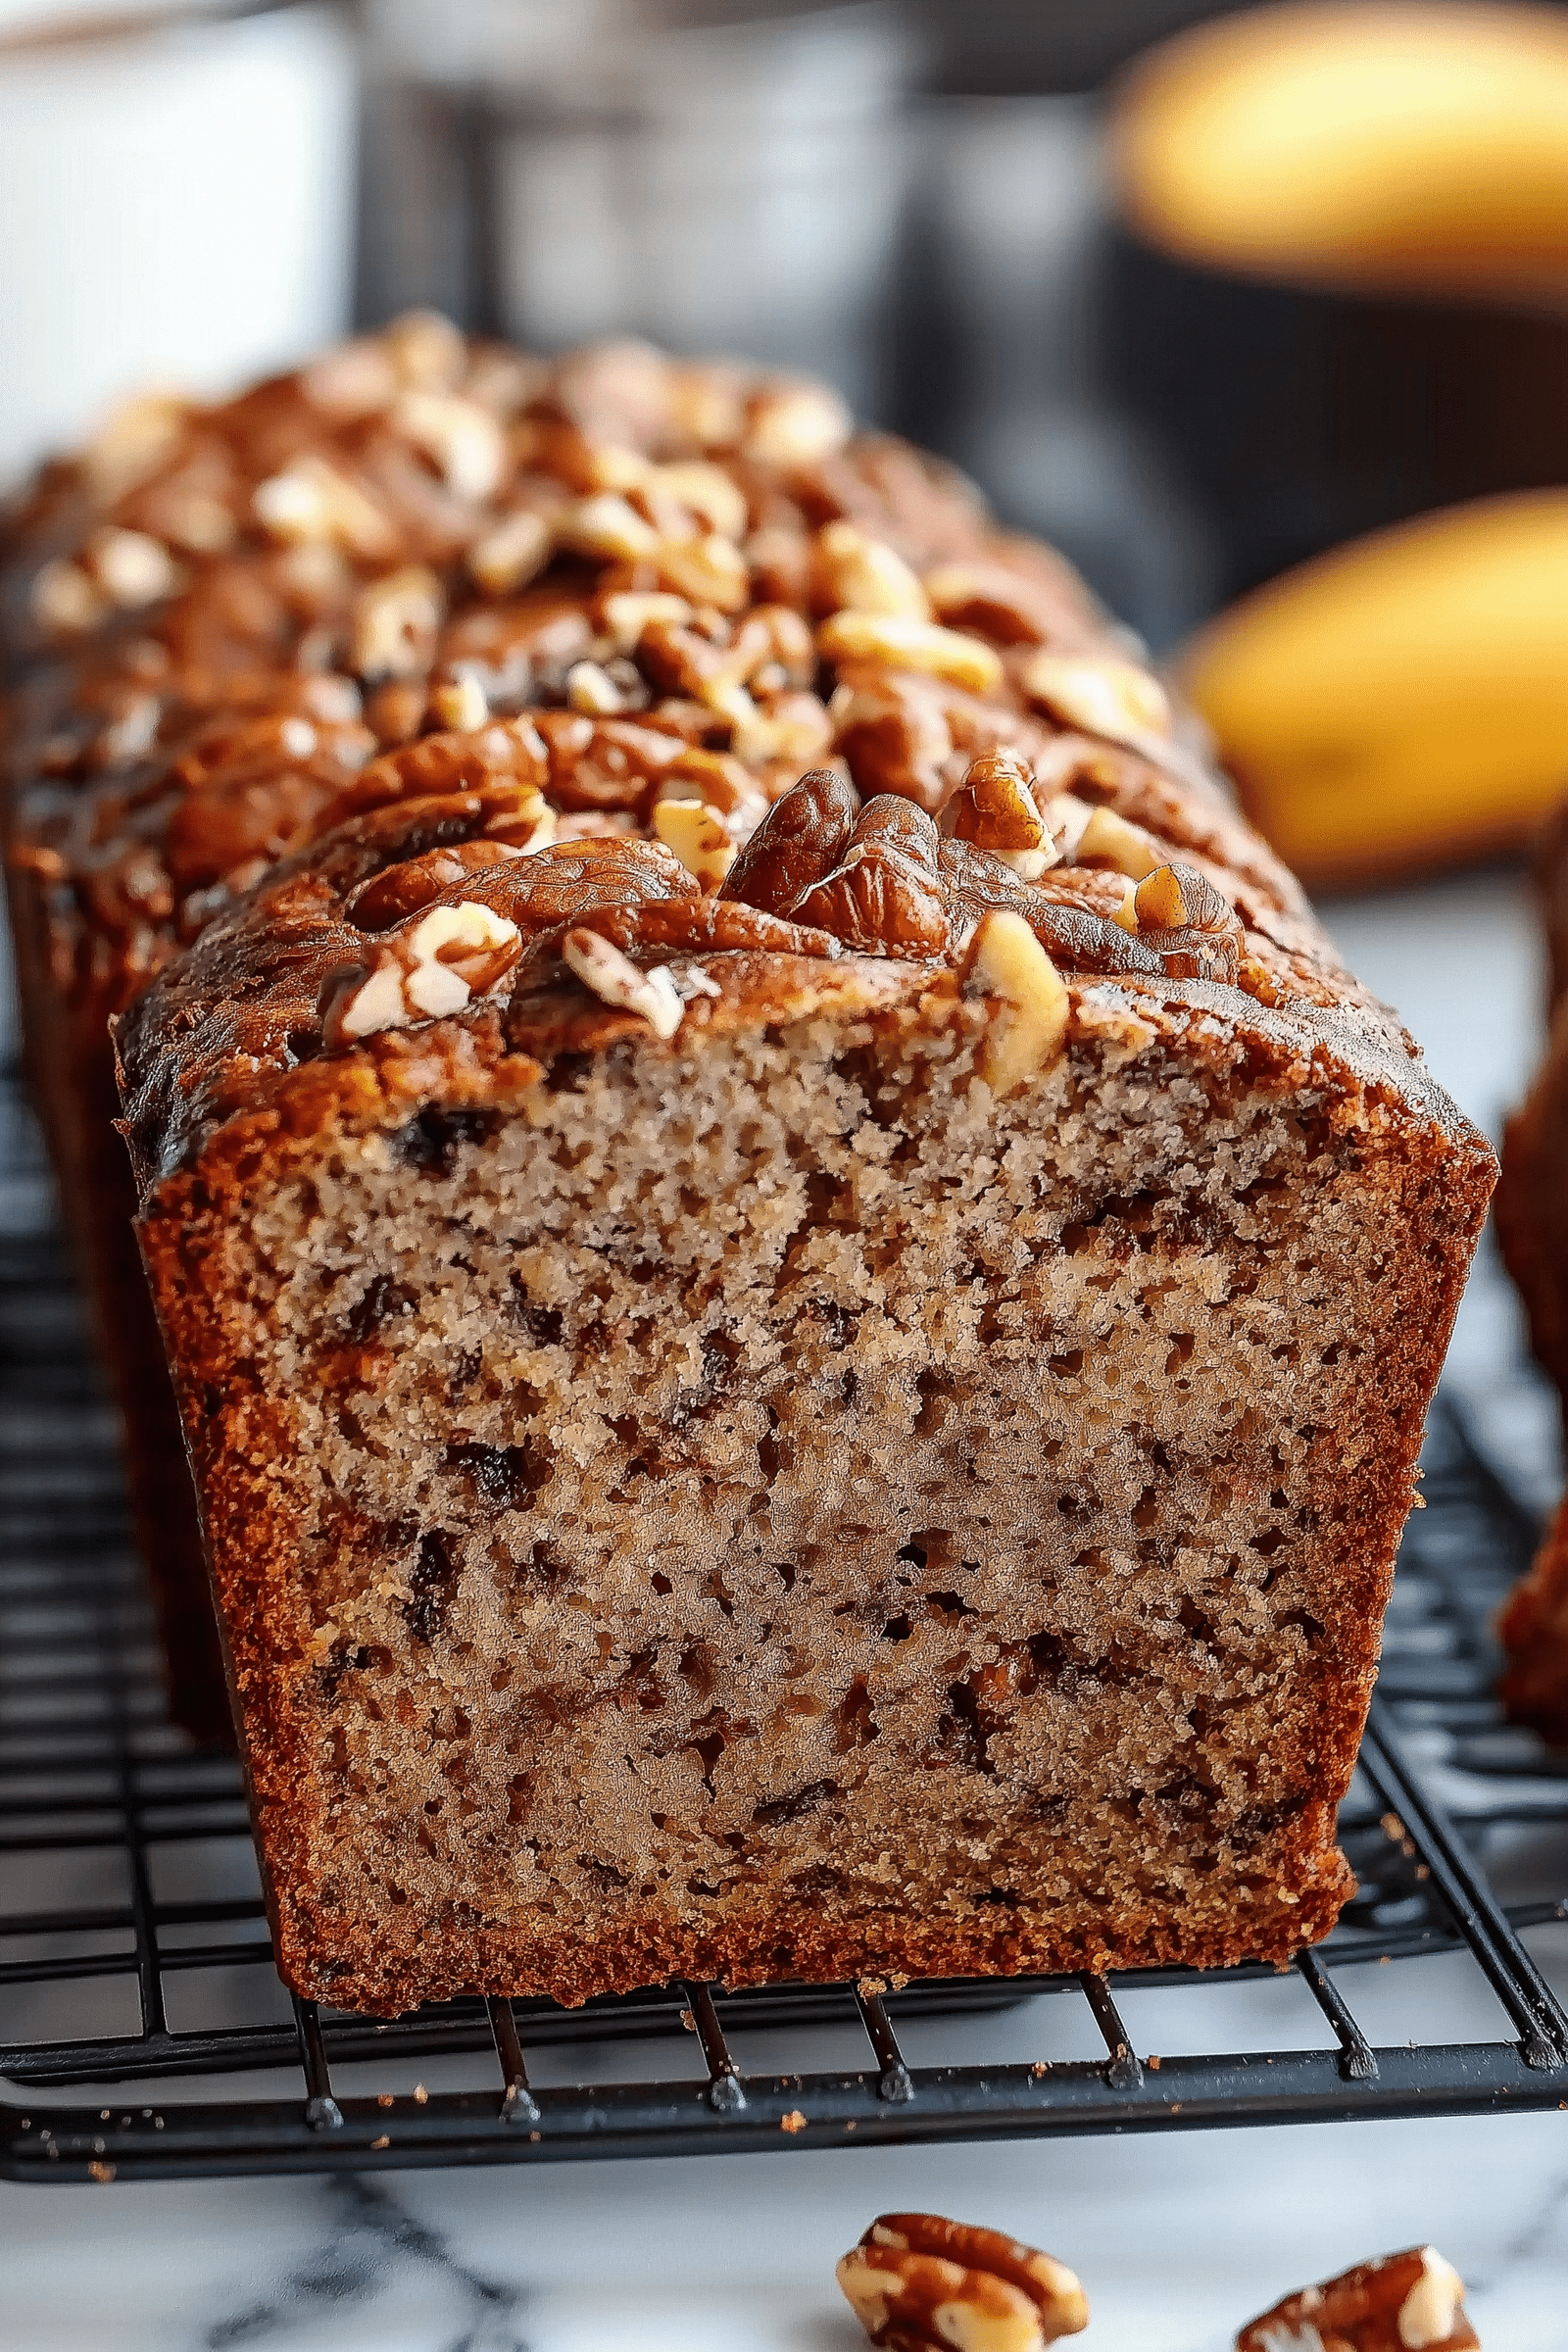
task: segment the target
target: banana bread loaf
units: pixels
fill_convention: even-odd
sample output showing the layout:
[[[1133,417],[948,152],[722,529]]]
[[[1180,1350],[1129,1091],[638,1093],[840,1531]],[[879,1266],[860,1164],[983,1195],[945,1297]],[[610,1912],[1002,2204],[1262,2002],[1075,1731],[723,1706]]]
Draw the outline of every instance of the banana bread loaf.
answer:
[[[243,883],[314,829],[369,757],[456,720],[535,710],[549,750],[549,793],[560,837],[634,826],[655,791],[701,796],[737,838],[814,757],[846,756],[859,776],[933,796],[967,750],[1047,727],[931,672],[874,670],[858,706],[830,716],[805,613],[833,608],[835,574],[878,566],[881,601],[983,620],[993,636],[1074,651],[1110,643],[1079,584],[1048,552],[1000,533],[958,477],[887,436],[853,435],[841,403],[825,389],[726,367],[680,366],[637,345],[588,351],[546,366],[416,314],[215,409],[153,398],[123,409],[80,457],[45,469],[0,539],[0,610],[6,664],[6,788],[0,806],[29,1066],[104,1356],[125,1424],[128,1490],[160,1607],[175,1716],[204,1737],[226,1730],[228,1712],[179,1425],[130,1228],[136,1204],[120,1141],[107,1022]],[[997,657],[971,644],[969,681]]]
[[[104,1020],[117,1009],[142,1242],[196,1473],[281,1965],[300,1990],[380,2012],[469,1988],[580,1997],[683,1972],[751,1979],[1279,1957],[1327,1930],[1348,1886],[1332,1825],[1354,1756],[1424,1413],[1492,1179],[1492,1161],[1394,1022],[1339,966],[1295,886],[1179,742],[1157,685],[1054,557],[998,531],[963,484],[899,443],[856,436],[830,394],[622,348],[537,367],[420,321],[133,448],[46,477],[12,537],[36,634],[13,687],[12,871],[34,1071],[80,1233],[113,1251],[124,1231],[104,1139]],[[152,1395],[152,1358],[101,1284],[131,1400]]]
[[[979,762],[937,822],[913,802],[813,774],[779,801],[714,890],[658,839],[532,845],[539,761],[517,720],[481,738],[496,780],[353,814],[219,917],[119,1023],[144,1250],[180,1394],[227,1635],[281,1966],[300,1990],[377,2012],[466,1989],[583,1996],[679,1974],[754,1980],[1278,1959],[1328,1930],[1350,1884],[1332,1838],[1375,1670],[1378,1631],[1427,1402],[1491,1183],[1492,1158],[1376,1012],[1274,993],[1237,876],[1169,857],[1139,883],[1074,859],[1089,824],[1005,758]]]

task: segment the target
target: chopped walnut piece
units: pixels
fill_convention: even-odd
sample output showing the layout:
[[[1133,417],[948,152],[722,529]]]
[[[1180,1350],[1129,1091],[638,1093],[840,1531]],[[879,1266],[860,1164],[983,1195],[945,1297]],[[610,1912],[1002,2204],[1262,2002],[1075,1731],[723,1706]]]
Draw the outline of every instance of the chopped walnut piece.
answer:
[[[1135,892],[1135,907],[1141,928],[1157,929],[1185,927],[1189,920],[1186,901],[1183,894],[1183,873],[1190,870],[1167,864],[1157,867],[1137,884]]]
[[[804,776],[776,802],[741,851],[722,887],[720,896],[783,916],[835,867],[851,840],[859,804],[854,789],[834,771],[821,768]]]
[[[726,540],[737,542],[745,536],[749,520],[749,507],[746,494],[723,467],[710,461],[689,461],[661,466],[655,469],[651,480],[656,490],[664,493],[702,518],[711,532]]]
[[[710,604],[726,612],[741,611],[750,601],[750,577],[746,561],[734,543],[714,532],[689,540],[662,539],[657,546],[653,559],[662,585],[698,604]]]
[[[941,842],[932,818],[907,800],[881,795],[864,806],[838,865],[805,893],[788,910],[791,920],[830,932],[852,949],[869,955],[909,960],[946,956],[951,943],[948,896],[940,864]]]
[[[1142,828],[1131,823],[1106,808],[1095,808],[1065,855],[1076,863],[1101,862],[1138,882],[1154,871],[1164,860],[1163,846]]]
[[[28,601],[33,617],[44,629],[75,635],[93,628],[104,615],[107,602],[98,587],[78,565],[58,559],[44,564],[33,578]]]
[[[566,932],[562,948],[563,960],[583,983],[606,1004],[640,1014],[662,1041],[674,1037],[684,1015],[685,1004],[668,967],[662,964],[644,972],[615,946],[592,930],[579,927]]]
[[[367,336],[352,339],[326,351],[304,370],[300,384],[307,400],[326,413],[345,419],[372,415],[388,407],[397,395],[399,379],[390,350],[380,337]]]
[[[423,566],[408,566],[369,585],[360,598],[353,628],[352,666],[366,680],[413,677],[428,668],[445,607],[440,582]]]
[[[1464,2282],[1437,2249],[1428,2245],[1363,2264],[1327,2281],[1288,2297],[1240,2329],[1235,2352],[1478,2352],[1478,2339],[1463,2310]]]
[[[995,691],[1002,681],[1003,665],[995,650],[981,640],[924,621],[895,614],[844,611],[830,616],[817,630],[817,645],[824,658],[838,664],[865,664],[929,673],[981,694]]]
[[[487,409],[458,394],[414,389],[402,395],[392,413],[392,423],[437,465],[447,488],[458,498],[473,504],[487,499],[499,484],[505,466],[506,449],[500,424]]]
[[[835,729],[826,708],[815,695],[803,690],[776,695],[760,704],[747,700],[732,711],[732,747],[737,757],[752,766],[779,760],[798,769],[808,767],[831,749]]]
[[[691,620],[694,608],[689,600],[667,591],[622,591],[603,596],[598,608],[598,618],[621,655],[634,654],[646,632],[657,623],[679,627]]]
[[[662,798],[655,802],[652,814],[655,834],[671,850],[707,892],[716,890],[728,874],[737,855],[736,847],[717,814],[700,798]]]
[[[985,755],[970,765],[960,789],[944,812],[944,825],[950,836],[995,853],[1024,881],[1037,881],[1061,856],[1042,819],[1032,793],[1032,775],[1026,763],[1014,753],[1004,750]]]
[[[618,714],[628,708],[628,696],[600,662],[584,660],[572,665],[565,675],[566,702],[571,710],[592,716],[606,716]]]
[[[868,797],[895,791],[934,812],[947,797],[955,744],[940,681],[930,677],[858,671],[838,686],[828,707],[837,747],[847,760],[858,786]]]
[[[923,621],[931,620],[931,604],[918,577],[889,545],[869,537],[848,520],[836,520],[824,526],[816,536],[812,580],[819,608],[826,612],[842,611],[900,615]]]
[[[522,586],[535,577],[550,559],[554,535],[545,514],[522,508],[476,540],[467,551],[467,568],[478,585],[490,595],[505,595]]]
[[[83,552],[90,568],[113,604],[122,609],[136,610],[170,596],[177,584],[180,575],[166,546],[145,532],[107,526],[92,534]]]
[[[565,508],[558,518],[557,533],[563,544],[588,557],[633,563],[652,557],[660,545],[660,533],[621,494],[606,491],[583,499]]]
[[[322,993],[323,1041],[330,1050],[367,1036],[430,1018],[451,1016],[495,986],[521,955],[522,939],[517,925],[479,902],[432,907],[408,934],[390,936],[370,966],[355,965],[330,973]]]
[[[922,2214],[890,2214],[879,2217],[836,2269],[839,2284],[873,2344],[904,2352],[927,2345],[956,2347],[957,2352],[1043,2352],[1043,2347],[1088,2326],[1089,2307],[1078,2278],[1061,2263],[1000,2232]]]
[[[413,310],[398,317],[382,330],[382,339],[402,384],[415,389],[449,390],[460,381],[467,362],[467,341],[450,319],[431,310]]]
[[[336,544],[350,554],[369,562],[391,555],[397,544],[396,534],[390,522],[364,490],[320,457],[309,453],[296,458],[284,470],[258,485],[251,501],[258,518],[274,537],[287,543]]]
[[[1060,722],[1100,737],[1136,746],[1168,730],[1170,717],[1168,702],[1156,679],[1148,670],[1126,662],[1040,653],[1030,659],[1020,674],[1024,693]]]
[[[1067,991],[1056,966],[1021,914],[998,909],[982,916],[960,965],[960,979],[967,991],[1000,1000],[1004,1008],[993,1020],[984,1051],[983,1070],[994,1094],[1004,1097],[1061,1054],[1070,1014]]]
[[[739,454],[753,462],[785,467],[804,466],[833,454],[845,444],[853,428],[853,417],[845,403],[827,387],[812,383],[782,381],[754,393],[748,402]]]
[[[925,574],[923,582],[932,610],[945,624],[980,635],[1000,645],[1040,644],[1057,614],[1035,583],[996,563],[963,561],[941,565]]]
[[[1238,978],[1245,936],[1239,917],[1219,891],[1198,870],[1181,862],[1162,865],[1138,884],[1134,899],[1139,934],[1159,953],[1168,974],[1174,977],[1217,979],[1233,984]]]
[[[439,682],[432,686],[429,696],[429,710],[443,730],[458,732],[473,732],[487,725],[490,716],[488,699],[481,683],[471,674],[464,674],[456,678]]]

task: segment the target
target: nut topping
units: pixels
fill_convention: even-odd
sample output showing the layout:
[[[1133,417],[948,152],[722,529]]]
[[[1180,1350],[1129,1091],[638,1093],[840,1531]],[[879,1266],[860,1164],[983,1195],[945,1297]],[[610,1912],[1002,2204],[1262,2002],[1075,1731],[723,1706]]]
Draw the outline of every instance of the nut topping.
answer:
[[[1141,827],[1130,823],[1109,808],[1096,807],[1073,842],[1070,837],[1063,853],[1076,863],[1103,863],[1137,882],[1151,874],[1161,864],[1163,846]]]
[[[1032,794],[1030,770],[1014,753],[1001,750],[972,762],[961,787],[944,815],[950,837],[992,851],[1025,881],[1037,881],[1061,856],[1041,817]]]
[[[469,572],[482,590],[498,596],[510,593],[535,577],[549,560],[553,546],[553,532],[544,514],[522,508],[481,537],[469,548],[466,560]]]
[[[337,545],[349,554],[370,562],[391,555],[397,542],[391,524],[363,490],[320,457],[307,453],[256,487],[252,502],[256,515],[274,537],[287,543]]]
[[[716,891],[735,861],[737,851],[718,815],[700,798],[666,798],[657,801],[652,813],[655,835],[670,849],[706,891]]]
[[[835,867],[851,840],[859,804],[854,789],[833,770],[819,769],[806,775],[776,803],[740,852],[719,895],[776,914],[785,914]]]
[[[655,469],[651,479],[656,490],[664,493],[702,518],[710,531],[727,540],[738,541],[746,534],[750,511],[745,493],[722,466],[703,460],[664,465]]]
[[[93,534],[85,551],[90,567],[112,603],[119,608],[132,610],[157,602],[172,592],[180,575],[164,544],[142,531],[106,527]]]
[[[1011,1094],[1024,1081],[1058,1058],[1064,1045],[1069,1017],[1069,998],[1056,966],[1022,914],[1000,909],[986,913],[976,929],[959,970],[965,991],[999,1000],[1002,1008],[994,1017],[984,1050],[983,1070],[995,1096]]]
[[[443,592],[433,573],[421,566],[409,566],[372,584],[361,597],[354,625],[352,666],[367,680],[414,677],[429,667],[443,612]]]
[[[103,615],[107,602],[93,582],[78,565],[62,560],[54,560],[44,564],[32,580],[29,601],[33,616],[41,626],[52,631],[74,634],[92,629]]]
[[[854,423],[848,409],[838,394],[818,384],[783,382],[755,394],[748,406],[748,416],[739,448],[742,456],[759,463],[786,467],[805,466],[833,454],[847,442]]]
[[[930,622],[931,603],[916,574],[889,545],[868,537],[849,521],[841,520],[827,524],[817,535],[813,575],[819,605],[827,610],[898,615]]]
[[[390,937],[369,969],[358,964],[329,975],[323,993],[323,1037],[328,1048],[425,1019],[451,1016],[493,988],[518,958],[523,942],[517,925],[480,903],[466,900],[457,905],[433,906],[407,935]]]
[[[1456,2272],[1433,2246],[1408,2250],[1358,2266],[1328,2281],[1292,2295],[1243,2328],[1236,2338],[1236,2352],[1475,2352],[1479,2342],[1462,2308],[1464,2285]]]
[[[638,647],[645,633],[655,624],[683,625],[691,620],[694,609],[687,599],[666,591],[636,592],[624,591],[605,596],[599,609],[604,628],[613,638],[617,653],[630,656]]]
[[[1200,872],[1183,863],[1160,866],[1137,885],[1134,902],[1139,934],[1159,952],[1166,969],[1173,977],[1205,978],[1236,982],[1245,937],[1236,912]]]
[[[466,733],[476,731],[486,726],[490,716],[488,699],[480,681],[469,672],[456,678],[439,682],[431,687],[428,710],[443,730]]]
[[[563,959],[576,976],[606,1004],[640,1014],[662,1041],[672,1039],[684,1016],[685,1004],[668,966],[662,964],[644,972],[620,950],[592,930],[579,927],[566,932],[562,948]]]
[[[430,391],[405,392],[393,411],[393,423],[436,464],[449,490],[459,498],[475,504],[488,498],[498,485],[505,466],[505,446],[499,423],[490,412],[463,396]]]
[[[858,664],[913,670],[939,676],[981,695],[995,690],[1001,683],[1004,665],[994,649],[980,640],[930,622],[897,614],[843,611],[826,619],[817,631],[817,644],[824,658],[839,665]]]
[[[956,2224],[929,2214],[890,2214],[878,2218],[837,2268],[838,2282],[873,2344],[906,2352],[922,2346],[953,2347],[957,2352],[1041,2352],[1045,2345],[1085,2328],[1090,2313],[1077,2277],[1051,2257],[991,2230]]]
[[[908,801],[883,795],[864,807],[838,866],[803,895],[788,911],[792,920],[833,933],[849,947],[868,955],[910,959],[945,956],[951,935],[946,891],[939,861],[940,840],[933,820]]]
[[[1020,675],[1024,692],[1054,717],[1067,725],[1112,741],[1138,746],[1168,731],[1170,716],[1166,696],[1151,673],[1132,663],[1085,658],[1068,658],[1043,653],[1031,657]]]

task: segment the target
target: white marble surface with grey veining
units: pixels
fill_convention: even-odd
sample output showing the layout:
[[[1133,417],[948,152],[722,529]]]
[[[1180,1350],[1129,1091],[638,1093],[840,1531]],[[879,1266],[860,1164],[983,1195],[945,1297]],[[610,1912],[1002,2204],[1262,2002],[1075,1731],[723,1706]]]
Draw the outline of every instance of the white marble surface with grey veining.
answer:
[[[45,2188],[0,2185],[0,2352],[852,2352],[859,2337],[832,2283],[832,2263],[878,2209],[920,2206],[989,2223],[1048,2246],[1082,2272],[1095,2309],[1089,2342],[1102,2352],[1225,2352],[1238,2324],[1286,2290],[1374,2252],[1431,2238],[1471,2281],[1471,2309],[1487,2352],[1561,2352],[1568,2343],[1568,2116],[1556,2112],[1513,2117],[1320,2126],[1136,2137],[298,2179]],[[1329,908],[1331,923],[1351,960],[1423,1036],[1438,1075],[1494,1135],[1538,1050],[1537,958],[1522,880],[1494,873]],[[1491,1262],[1468,1298],[1449,1370],[1498,1461],[1542,1482],[1543,1392],[1519,1371],[1516,1312]],[[1498,2016],[1468,1960],[1450,1956],[1363,1972],[1346,1985],[1375,2041],[1414,2033],[1488,2039]],[[1128,1997],[1129,2021],[1144,2051],[1203,2046],[1203,2035],[1322,2037],[1293,1980],[1228,1992],[1223,2020],[1191,1990]],[[1067,2030],[1059,1998],[942,2029],[950,2042],[998,2032],[1017,2054]],[[1568,1991],[1568,1927],[1530,1938],[1560,1990]],[[790,2063],[812,2063],[808,2036]]]

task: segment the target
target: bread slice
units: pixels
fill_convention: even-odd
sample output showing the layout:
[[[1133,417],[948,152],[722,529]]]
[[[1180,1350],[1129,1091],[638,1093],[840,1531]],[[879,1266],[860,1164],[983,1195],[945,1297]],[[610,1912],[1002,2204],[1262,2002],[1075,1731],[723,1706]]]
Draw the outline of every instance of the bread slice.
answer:
[[[1092,909],[1107,872],[1065,856],[1033,882],[977,843],[1007,784],[990,762],[934,821],[822,774],[782,798],[715,896],[660,844],[628,839],[491,857],[517,808],[516,779],[360,813],[279,867],[161,976],[119,1024],[124,1103],[142,1201],[140,1238],[181,1401],[227,1640],[280,1966],[299,1991],[378,2013],[460,1992],[548,1993],[565,2001],[681,1975],[739,1982],[1280,1960],[1330,1928],[1351,1885],[1333,1833],[1363,1721],[1423,1421],[1493,1177],[1492,1157],[1385,1017],[1320,956],[1317,1004],[1274,986],[1225,894],[1175,857],[1145,880],[1125,928]]]

